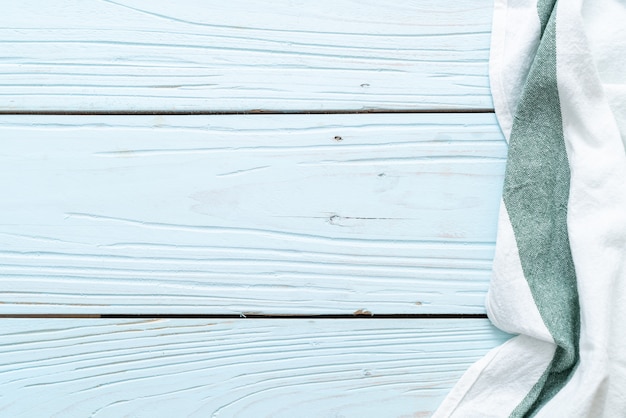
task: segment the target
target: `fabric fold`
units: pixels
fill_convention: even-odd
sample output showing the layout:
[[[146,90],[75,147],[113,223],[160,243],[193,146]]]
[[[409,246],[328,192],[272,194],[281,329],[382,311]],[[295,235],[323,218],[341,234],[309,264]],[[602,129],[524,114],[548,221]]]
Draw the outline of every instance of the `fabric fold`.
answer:
[[[626,98],[626,60],[626,30],[621,29],[626,13],[625,5],[617,0],[571,0],[563,3],[552,0],[496,0],[490,62],[490,77],[496,114],[509,145],[492,281],[487,299],[487,313],[496,326],[517,336],[479,361],[466,373],[436,413],[434,417],[626,417],[626,349],[626,328],[618,326],[626,313],[626,154],[624,150]]]

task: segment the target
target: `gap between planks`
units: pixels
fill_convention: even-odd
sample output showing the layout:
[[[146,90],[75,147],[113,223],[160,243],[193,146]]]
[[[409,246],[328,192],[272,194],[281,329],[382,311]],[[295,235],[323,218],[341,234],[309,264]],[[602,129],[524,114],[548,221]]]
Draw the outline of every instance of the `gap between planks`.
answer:
[[[36,111],[20,110],[0,110],[0,115],[37,115],[60,116],[152,116],[156,115],[171,116],[192,116],[229,115],[297,115],[352,114],[424,114],[447,113],[451,114],[470,113],[495,113],[493,108],[480,108],[476,109],[372,109],[350,110],[290,110],[256,109],[245,111],[231,111],[227,110],[219,111],[163,111],[101,110],[79,111],[47,110]]]
[[[488,319],[487,314],[386,314],[376,315],[366,312],[353,315],[266,315],[242,313],[238,315],[226,314],[221,315],[219,314],[0,314],[0,319],[9,318],[20,318],[24,319],[33,318],[86,318],[109,319],[221,319],[369,319],[373,318],[378,319]]]

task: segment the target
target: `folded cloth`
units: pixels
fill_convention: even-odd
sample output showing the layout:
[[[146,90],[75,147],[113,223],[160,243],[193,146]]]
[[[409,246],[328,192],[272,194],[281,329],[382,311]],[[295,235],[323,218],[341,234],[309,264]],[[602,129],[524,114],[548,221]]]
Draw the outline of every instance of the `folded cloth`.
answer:
[[[517,335],[471,367],[450,393],[433,417],[626,417],[626,151],[626,2],[617,0],[495,0],[490,66],[490,77],[496,115],[510,146],[500,213],[492,282],[487,298],[487,313],[494,324],[503,330]]]

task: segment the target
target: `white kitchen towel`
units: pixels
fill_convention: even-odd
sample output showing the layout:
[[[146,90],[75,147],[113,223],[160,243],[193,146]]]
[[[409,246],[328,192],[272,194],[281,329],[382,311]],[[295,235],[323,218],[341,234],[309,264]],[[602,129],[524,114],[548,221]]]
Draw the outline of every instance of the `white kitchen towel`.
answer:
[[[493,276],[487,300],[487,312],[494,325],[517,336],[493,350],[465,373],[434,416],[467,418],[504,417],[626,417],[626,154],[624,146],[626,135],[626,0],[495,0],[495,6],[490,60],[490,77],[496,115],[510,145],[499,222]]]

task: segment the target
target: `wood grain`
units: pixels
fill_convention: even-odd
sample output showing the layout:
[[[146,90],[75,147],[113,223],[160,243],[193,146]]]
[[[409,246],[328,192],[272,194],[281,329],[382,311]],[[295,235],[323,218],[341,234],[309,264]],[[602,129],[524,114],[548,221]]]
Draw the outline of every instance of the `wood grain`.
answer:
[[[184,417],[242,418],[343,417],[427,417],[436,408],[452,385],[472,363],[493,347],[505,341],[508,336],[496,330],[485,320],[450,321],[446,320],[390,320],[382,319],[322,320],[252,319],[227,321],[188,320],[22,319],[2,319],[0,342],[0,411],[3,416],[20,417],[104,418],[109,417],[157,418]]]
[[[80,116],[4,116],[1,123],[0,190],[2,194],[0,230],[0,313],[70,313],[343,314],[365,311],[375,314],[481,313],[490,273],[506,149],[493,115],[434,114],[397,115],[265,115],[243,116]]]
[[[174,3],[143,0],[23,0],[3,3],[0,18],[1,55],[0,60],[0,111],[233,111],[268,110],[461,109],[492,107],[487,72],[492,1],[480,0],[359,1],[343,0],[297,1],[289,0],[265,1],[233,0],[226,2],[185,0]]]

